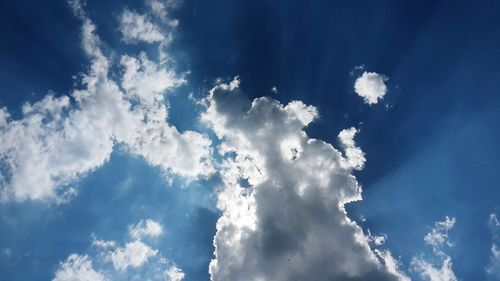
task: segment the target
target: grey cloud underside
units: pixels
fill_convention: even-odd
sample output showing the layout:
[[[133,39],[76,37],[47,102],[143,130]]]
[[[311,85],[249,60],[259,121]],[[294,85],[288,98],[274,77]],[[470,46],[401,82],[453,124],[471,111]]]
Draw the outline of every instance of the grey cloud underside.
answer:
[[[223,183],[218,194],[218,206],[223,213],[217,224],[217,233],[214,241],[216,258],[211,262],[210,271],[212,280],[402,280],[406,278],[398,273],[390,273],[380,259],[372,252],[360,227],[348,218],[343,207],[346,203],[361,199],[361,189],[352,173],[353,169],[360,169],[359,161],[353,161],[329,144],[319,140],[309,138],[302,129],[317,117],[317,108],[295,101],[285,106],[270,98],[257,98],[250,104],[239,91],[236,80],[228,84],[217,85],[211,92],[206,113],[203,118],[223,141],[220,151],[226,155],[221,173]],[[239,183],[242,178],[248,180],[250,187],[242,187]],[[346,149],[355,149],[352,143],[343,143]],[[290,158],[287,149],[300,152]]]

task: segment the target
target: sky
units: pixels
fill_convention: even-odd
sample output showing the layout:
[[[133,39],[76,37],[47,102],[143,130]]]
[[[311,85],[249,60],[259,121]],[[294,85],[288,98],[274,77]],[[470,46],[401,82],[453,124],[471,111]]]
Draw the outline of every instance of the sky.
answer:
[[[305,1],[97,0],[40,1],[0,1],[0,280],[162,280],[173,281],[342,280],[455,281],[500,280],[500,129],[500,68],[500,1]]]

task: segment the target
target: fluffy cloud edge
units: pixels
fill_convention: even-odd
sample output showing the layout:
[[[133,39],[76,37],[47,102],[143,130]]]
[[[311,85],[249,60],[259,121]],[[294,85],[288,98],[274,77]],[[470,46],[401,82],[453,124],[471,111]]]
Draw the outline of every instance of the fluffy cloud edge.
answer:
[[[387,92],[387,87],[385,83],[388,79],[387,77],[381,74],[374,72],[369,72],[365,71],[361,76],[356,79],[354,86],[354,90],[356,94],[363,98],[364,102],[370,106],[376,104],[383,99]]]

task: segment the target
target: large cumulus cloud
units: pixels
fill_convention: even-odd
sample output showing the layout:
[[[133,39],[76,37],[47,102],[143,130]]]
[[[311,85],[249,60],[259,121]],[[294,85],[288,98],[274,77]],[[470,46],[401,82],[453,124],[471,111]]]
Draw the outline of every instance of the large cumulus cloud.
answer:
[[[262,97],[249,102],[240,92],[237,78],[230,83],[216,85],[210,92],[207,102],[207,112],[201,117],[215,132],[222,141],[218,151],[224,156],[221,171],[222,183],[217,198],[217,206],[223,213],[217,224],[217,232],[214,240],[215,256],[210,265],[211,280],[405,280],[393,262],[387,266],[384,261],[389,261],[390,254],[378,255],[370,249],[367,238],[357,224],[349,219],[344,208],[345,204],[361,199],[361,188],[352,172],[363,167],[364,156],[353,140],[357,129],[351,128],[340,133],[339,140],[344,149],[343,153],[324,141],[311,138],[302,130],[318,116],[317,109],[296,100],[284,105],[270,98]]]

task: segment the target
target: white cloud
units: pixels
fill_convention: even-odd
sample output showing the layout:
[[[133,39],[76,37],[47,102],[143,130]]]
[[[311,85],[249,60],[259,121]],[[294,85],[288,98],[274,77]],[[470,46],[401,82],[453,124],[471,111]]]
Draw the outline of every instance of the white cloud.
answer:
[[[157,223],[151,220],[146,220],[135,224],[129,225],[128,231],[131,236],[132,240],[124,242],[123,246],[117,241],[113,240],[109,241],[98,239],[95,234],[91,234],[92,244],[95,248],[91,252],[94,256],[71,254],[66,261],[62,262],[56,272],[53,280],[58,281],[81,280],[89,281],[114,280],[138,280],[179,281],[184,279],[185,273],[172,262],[163,257],[159,250],[148,245],[139,239],[145,236],[158,236],[161,232],[161,226]]]
[[[127,43],[135,43],[141,41],[149,43],[161,42],[167,39],[159,27],[152,22],[146,15],[142,15],[132,11],[125,9],[122,13],[120,17],[120,31],[122,35],[122,40]]]
[[[431,232],[424,237],[424,241],[435,249],[439,249],[444,243],[449,246],[453,246],[449,241],[448,233],[453,227],[455,223],[455,218],[450,218],[446,216],[444,221],[440,221],[436,222],[434,228],[432,228]]]
[[[149,219],[145,220],[141,220],[139,223],[132,225],[129,226],[128,229],[130,236],[135,239],[140,239],[146,237],[156,237],[162,234],[163,230],[162,231],[162,226],[157,222],[153,220]]]
[[[222,142],[218,150],[224,157],[220,173],[222,181],[217,197],[217,206],[223,213],[217,224],[217,232],[214,240],[215,256],[210,265],[211,280],[407,280],[405,276],[394,269],[396,262],[389,264],[371,250],[361,228],[353,221],[348,218],[344,207],[347,203],[361,199],[361,188],[352,174],[352,170],[361,168],[364,158],[352,139],[356,132],[353,128],[345,131],[339,136],[345,149],[351,149],[357,152],[343,154],[328,143],[308,137],[303,129],[318,116],[318,110],[297,100],[284,105],[270,98],[262,97],[249,102],[240,92],[237,78],[230,83],[215,85],[207,99],[207,109],[202,118],[215,132]],[[241,179],[246,179],[250,186],[240,186]]]
[[[162,22],[167,23],[170,27],[175,27],[179,24],[178,20],[173,20],[168,17],[168,10],[170,9],[174,9],[180,6],[182,1],[183,0],[146,0],[146,5],[149,7],[153,14],[155,16],[162,20]]]
[[[174,265],[175,266],[171,266],[168,270],[165,271],[166,281],[180,281],[184,280],[185,274],[181,269]]]
[[[500,231],[500,223],[498,219],[496,214],[491,214],[489,220],[489,224],[493,234],[493,242],[491,248],[491,252],[490,261],[487,267],[486,266],[486,271],[490,277],[494,280],[500,280],[500,243],[499,239]]]
[[[378,103],[384,97],[387,92],[387,88],[385,82],[389,79],[385,76],[374,72],[365,72],[361,76],[356,79],[354,86],[355,91],[359,96],[363,98],[364,102],[370,105]]]
[[[184,78],[179,78],[177,74],[171,70],[159,66],[155,63],[147,58],[146,54],[142,52],[137,59],[126,55],[122,56],[121,61],[124,71],[121,84],[130,98],[134,98],[147,105],[152,106],[156,103],[164,101],[163,93],[167,90],[181,85],[185,83]]]
[[[401,262],[393,257],[390,251],[388,250],[381,250],[375,249],[374,251],[378,256],[384,263],[387,269],[387,271],[391,273],[399,278],[399,280],[406,281],[410,281],[411,279],[405,275],[405,273],[400,269],[401,267]],[[382,244],[377,244],[376,240],[375,243],[378,246]],[[386,238],[384,235],[384,243]],[[380,237],[382,236],[378,236],[376,237]]]
[[[119,271],[123,271],[130,267],[139,267],[146,263],[150,257],[155,256],[158,252],[157,250],[152,248],[148,246],[139,240],[127,243],[124,247],[118,247],[111,251],[106,255],[106,259],[112,262],[115,269]]]
[[[5,109],[1,109],[0,120],[0,195],[2,200],[35,200],[55,202],[66,202],[78,193],[72,186],[77,180],[101,166],[108,160],[115,146],[120,143],[131,153],[141,156],[152,165],[161,167],[164,171],[175,173],[189,180],[210,175],[214,171],[211,161],[211,141],[203,135],[191,131],[181,132],[167,123],[168,111],[164,99],[165,92],[182,84],[184,80],[168,69],[155,63],[142,54],[137,58],[124,55],[121,60],[124,71],[118,82],[110,78],[109,67],[111,62],[100,49],[101,42],[95,34],[96,26],[84,16],[82,30],[82,47],[91,60],[90,70],[81,78],[82,88],[73,91],[71,95],[56,97],[51,93],[39,102],[24,104],[21,118],[12,120]],[[78,1],[75,9],[82,8]]]
[[[445,256],[441,263],[441,267],[438,267],[432,263],[425,260],[421,258],[414,258],[411,263],[413,268],[419,272],[421,277],[425,280],[432,281],[458,281],[452,269],[452,262],[450,256]]]
[[[79,18],[82,19],[86,17],[86,15],[84,7],[86,3],[85,1],[75,0],[68,0],[67,2],[70,7],[71,8],[74,15]]]
[[[450,218],[446,216],[444,221],[435,222],[434,226],[428,234],[423,238],[426,244],[432,247],[435,257],[427,258],[423,255],[417,257],[413,257],[411,264],[412,269],[420,274],[420,275],[424,280],[433,281],[458,281],[452,269],[452,259],[444,251],[443,247],[452,247],[453,245],[449,240],[448,232],[453,228],[456,221],[455,218]]]
[[[154,0],[147,0],[146,3],[146,5],[150,8],[154,15],[162,19],[166,19],[167,17],[167,5],[164,1]]]
[[[346,160],[347,158],[347,163],[342,163],[357,170],[360,170],[364,168],[364,164],[366,161],[363,151],[355,145],[354,137],[358,131],[356,128],[352,127],[348,129],[345,129],[340,132],[338,137],[343,148],[345,152]]]
[[[82,256],[75,254],[71,254],[64,262],[60,263],[59,267],[56,272],[53,281],[103,281],[108,280],[102,273],[94,270],[92,264],[92,262],[87,255]]]

